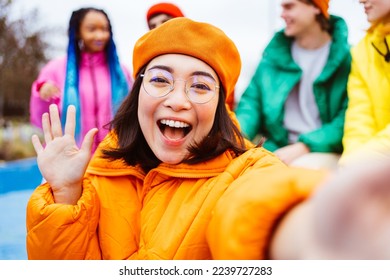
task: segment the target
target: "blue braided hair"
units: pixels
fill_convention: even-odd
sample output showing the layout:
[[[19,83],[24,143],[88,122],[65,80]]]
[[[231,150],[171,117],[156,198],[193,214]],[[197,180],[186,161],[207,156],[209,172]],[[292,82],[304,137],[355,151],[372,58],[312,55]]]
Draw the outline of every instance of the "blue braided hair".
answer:
[[[112,100],[112,107],[113,105],[112,111],[115,115],[121,103],[126,96],[129,92],[130,88],[119,62],[115,44],[111,34],[107,50],[107,54],[110,73],[111,78]]]
[[[110,38],[107,46],[105,50],[111,79],[111,100],[113,114],[115,114],[121,103],[129,91],[129,86],[124,73],[120,65],[113,37],[112,27],[107,14],[102,10],[94,8],[82,8],[73,12],[69,24],[68,35],[69,39],[67,53],[67,60],[65,84],[63,99],[61,120],[62,126],[64,129],[66,118],[66,110],[69,105],[74,105],[76,109],[76,114],[75,137],[77,142],[80,143],[81,137],[81,122],[80,118],[82,113],[81,110],[79,94],[79,66],[81,54],[81,51],[78,45],[78,33],[81,22],[85,16],[90,11],[95,11],[105,14],[109,24]]]

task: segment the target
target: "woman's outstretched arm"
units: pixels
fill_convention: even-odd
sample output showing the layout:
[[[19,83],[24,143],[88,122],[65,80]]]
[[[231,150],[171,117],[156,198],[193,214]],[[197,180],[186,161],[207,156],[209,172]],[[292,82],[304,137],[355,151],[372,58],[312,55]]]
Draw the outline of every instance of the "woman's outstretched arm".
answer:
[[[292,209],[282,220],[279,224],[271,242],[270,253],[271,258],[278,259],[390,259],[390,157],[385,160],[369,160],[344,167],[324,182],[308,200]]]

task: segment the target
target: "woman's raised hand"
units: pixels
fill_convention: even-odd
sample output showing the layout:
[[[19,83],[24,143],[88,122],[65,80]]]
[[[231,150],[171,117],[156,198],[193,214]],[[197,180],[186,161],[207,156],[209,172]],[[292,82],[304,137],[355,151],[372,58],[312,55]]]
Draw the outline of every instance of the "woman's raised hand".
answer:
[[[41,87],[39,91],[39,95],[42,100],[49,101],[52,99],[58,99],[61,93],[60,89],[56,86],[52,84],[49,82],[45,82]]]
[[[74,136],[75,128],[75,117],[76,113],[74,105],[68,106],[67,115],[64,133],[62,132],[61,123],[57,106],[53,104],[49,108],[49,112],[42,115],[42,123],[45,145],[44,147],[37,135],[33,135],[32,142],[37,155],[37,162],[42,175],[51,187],[53,192],[54,198],[56,203],[71,204],[76,204],[82,193],[82,182],[84,174],[91,156],[91,150],[94,137],[97,132],[96,128],[92,129],[86,134],[80,149],[76,144]]]

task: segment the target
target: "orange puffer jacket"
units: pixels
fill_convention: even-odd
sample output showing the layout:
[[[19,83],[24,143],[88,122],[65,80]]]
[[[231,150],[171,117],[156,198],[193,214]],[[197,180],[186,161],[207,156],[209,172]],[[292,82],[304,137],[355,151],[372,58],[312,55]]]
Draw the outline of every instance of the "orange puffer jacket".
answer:
[[[229,151],[210,161],[194,165],[181,164],[177,165],[161,164],[156,168],[145,174],[138,167],[128,166],[119,161],[111,162],[100,158],[97,153],[90,163],[83,184],[83,194],[76,205],[55,204],[49,184],[43,184],[34,191],[27,206],[27,247],[29,259],[220,259],[260,259],[265,257],[273,226],[286,211],[309,195],[315,185],[324,177],[320,172],[288,168],[272,154],[262,148],[253,148],[235,159]]]

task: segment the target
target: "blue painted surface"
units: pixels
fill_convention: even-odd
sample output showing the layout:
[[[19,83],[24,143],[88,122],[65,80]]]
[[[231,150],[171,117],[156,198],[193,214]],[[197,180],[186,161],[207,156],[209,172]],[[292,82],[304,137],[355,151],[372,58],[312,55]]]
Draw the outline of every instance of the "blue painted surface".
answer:
[[[34,189],[41,183],[42,177],[37,166],[36,158],[20,160],[0,164],[0,260],[22,260],[27,259],[26,246],[26,208],[27,202]]]
[[[42,180],[42,177],[38,168],[36,159],[35,157],[26,159],[13,161],[4,163],[0,163],[0,194],[3,194],[9,192],[30,189],[34,188],[39,185]]]
[[[27,259],[26,244],[26,208],[27,202],[33,190],[26,190],[6,193],[0,195],[0,260],[23,260]]]

